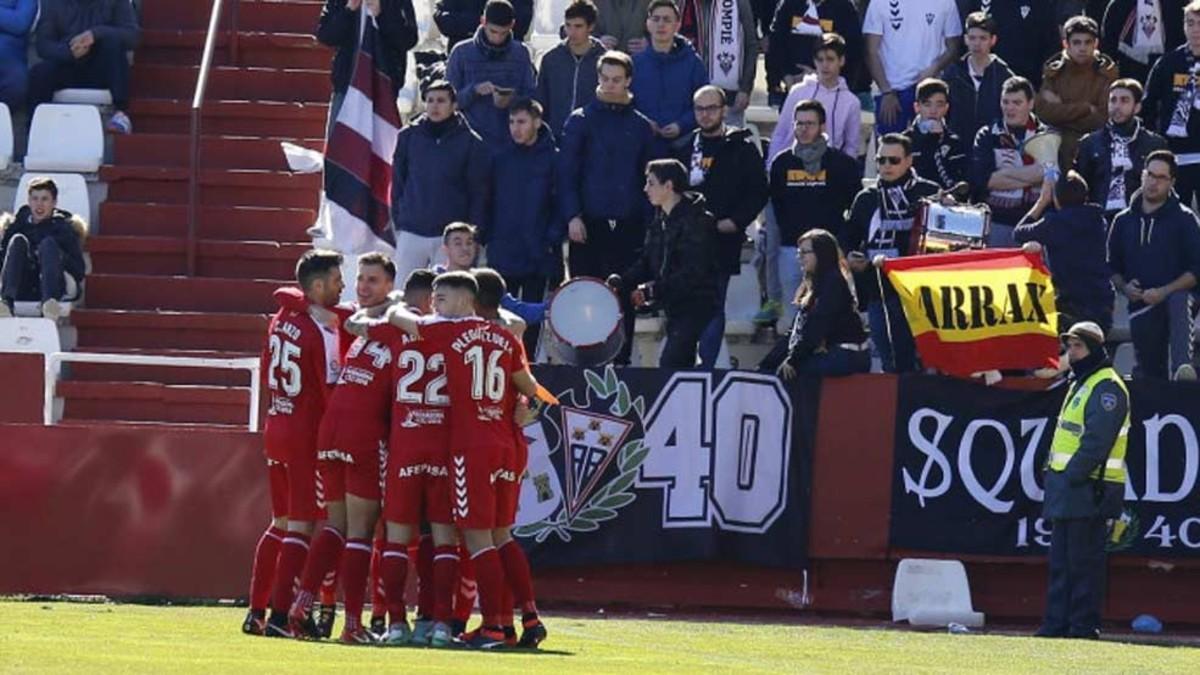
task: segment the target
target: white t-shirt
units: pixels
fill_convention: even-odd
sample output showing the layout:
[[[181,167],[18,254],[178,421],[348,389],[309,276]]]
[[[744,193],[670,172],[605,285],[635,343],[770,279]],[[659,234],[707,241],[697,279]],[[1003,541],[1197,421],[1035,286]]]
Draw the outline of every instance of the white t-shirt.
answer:
[[[863,33],[882,36],[880,54],[886,77],[893,88],[897,90],[908,88],[916,84],[919,73],[930,66],[945,49],[945,40],[961,36],[963,31],[955,0],[872,0],[864,18]]]

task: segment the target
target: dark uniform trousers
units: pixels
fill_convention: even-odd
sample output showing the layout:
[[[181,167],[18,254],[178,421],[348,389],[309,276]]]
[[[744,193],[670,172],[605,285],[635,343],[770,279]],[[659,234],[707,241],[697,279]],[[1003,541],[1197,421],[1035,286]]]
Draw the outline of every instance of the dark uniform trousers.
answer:
[[[1092,637],[1100,625],[1100,611],[1102,606],[1106,564],[1105,543],[1107,532],[1106,520],[1102,517],[1054,520],[1049,553],[1049,570],[1050,574],[1044,630],[1057,634],[1081,637]]]

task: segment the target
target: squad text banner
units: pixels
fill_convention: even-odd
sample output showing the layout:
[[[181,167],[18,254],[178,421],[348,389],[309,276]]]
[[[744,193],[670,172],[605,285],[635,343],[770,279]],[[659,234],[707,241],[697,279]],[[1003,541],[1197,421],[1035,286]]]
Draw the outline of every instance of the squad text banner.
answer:
[[[1059,347],[1057,336],[1057,314],[1049,272],[1039,255],[1005,249],[1001,250],[967,251],[887,260],[883,266],[888,279],[899,295],[923,365],[948,373],[963,376],[990,369],[1032,369],[1055,365]]]
[[[534,565],[575,565],[612,563],[720,560],[778,566],[797,566],[805,561],[808,518],[808,460],[816,422],[819,385],[816,381],[791,382],[785,387],[775,376],[739,371],[685,372],[651,369],[582,368],[538,366],[534,375],[561,403],[545,410],[539,421],[524,429],[529,445],[529,469],[523,481],[515,535],[527,547]]]
[[[1042,520],[1043,468],[1066,387],[1037,392],[998,389],[952,378],[922,375],[901,376],[898,393],[890,537],[891,548],[957,554],[1010,555],[1044,555],[1049,544],[1050,522]],[[1132,418],[1127,455],[1128,479],[1118,535],[1110,550],[1157,557],[1200,556],[1200,441],[1200,386],[1182,383],[1133,381],[1130,385]]]

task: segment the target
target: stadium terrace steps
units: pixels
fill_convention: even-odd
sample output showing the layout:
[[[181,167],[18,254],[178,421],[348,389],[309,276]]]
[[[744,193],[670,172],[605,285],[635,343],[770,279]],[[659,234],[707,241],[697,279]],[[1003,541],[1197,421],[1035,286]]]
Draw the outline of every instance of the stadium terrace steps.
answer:
[[[206,206],[200,208],[197,236],[203,239],[234,241],[274,241],[282,243],[303,243],[306,247],[311,240],[305,229],[314,222],[316,217],[316,209],[293,209],[265,207],[231,206]],[[185,237],[187,230],[187,206],[182,204],[119,202],[110,200],[101,203],[100,212],[104,235],[132,237]],[[89,242],[89,250],[95,250]]]
[[[272,295],[275,288],[292,282],[281,280],[259,280],[194,278],[178,276],[112,275],[94,274],[87,280],[86,307],[90,309],[117,309],[151,311],[180,311],[248,313],[271,313],[279,308]]]
[[[311,33],[278,34],[254,32],[239,32],[236,45],[238,63],[252,67],[259,67],[282,63],[291,68],[310,69],[322,69],[330,66],[331,52],[318,42]],[[149,62],[165,65],[195,65],[195,55],[203,46],[206,36],[203,30],[144,29],[141,34],[141,51],[138,58]],[[217,40],[214,54],[215,64],[219,66],[230,65],[230,49],[232,37],[227,33],[222,33]]]
[[[256,169],[278,171],[288,171],[289,167],[280,144],[282,140],[320,152],[324,150],[324,139],[277,139],[225,136],[202,136],[200,146],[200,167],[211,169]],[[113,162],[118,165],[177,167],[188,168],[190,163],[190,140],[187,134],[145,133],[115,136],[113,146]]]
[[[239,31],[259,31],[271,33],[311,33],[315,30],[320,13],[324,4],[323,0],[241,0],[237,3],[227,3],[221,26],[227,28],[230,24],[230,7],[236,4]],[[141,20],[144,30],[185,30],[206,31],[211,11],[211,3],[197,0],[153,0],[144,4]]]
[[[200,198],[203,203],[243,206],[259,206],[314,209],[318,206],[322,177],[318,174],[293,174],[287,171],[273,171],[262,169],[201,169],[199,173]],[[137,201],[186,204],[188,196],[188,169],[183,167],[143,166],[106,166],[101,167],[100,179],[108,184],[108,199],[130,202]]]
[[[331,86],[328,71],[319,69],[310,69],[218,66],[211,68],[207,92],[209,99],[256,100],[267,100],[289,102],[327,102],[330,96]],[[134,66],[131,76],[131,90],[133,98],[172,98],[189,99],[193,94],[199,71],[198,66],[187,66],[139,63]]]
[[[274,241],[229,241],[199,240],[197,244],[197,275],[203,277],[254,279],[259,278],[287,279],[293,275],[296,260],[311,246],[303,243],[282,243]],[[187,243],[185,238],[137,236],[104,236],[91,237],[88,246],[95,274],[126,274],[174,276],[186,274],[186,255]]]
[[[211,101],[204,104],[203,133],[240,136],[276,137],[283,128],[296,138],[323,138],[328,116],[328,101],[299,103],[288,101],[249,101],[239,100]],[[162,99],[133,99],[129,111],[139,133],[161,133],[184,134],[190,133],[190,98],[166,98]]]
[[[80,331],[79,349],[90,351],[100,351],[115,348],[164,349],[234,351],[252,353],[261,348],[268,321],[266,314],[238,313],[173,312],[151,311],[80,309],[73,313],[72,322]]]
[[[72,381],[153,382],[166,384],[244,387],[249,385],[249,374],[245,371],[235,370],[136,365],[95,364],[90,363],[70,363],[63,366]],[[135,355],[208,358],[232,358],[259,357],[258,351],[239,352],[204,350],[139,348],[96,347],[82,347],[86,352]],[[261,346],[260,334],[255,349]]]
[[[180,385],[143,382],[59,381],[56,394],[64,400],[63,419],[74,420],[112,420],[148,422],[245,424],[248,416],[249,389],[243,387]]]

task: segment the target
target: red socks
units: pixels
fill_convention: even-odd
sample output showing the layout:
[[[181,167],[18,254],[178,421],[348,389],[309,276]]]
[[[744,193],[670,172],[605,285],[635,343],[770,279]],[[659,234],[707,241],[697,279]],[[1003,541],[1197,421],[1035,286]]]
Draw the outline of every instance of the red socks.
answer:
[[[512,591],[512,597],[520,607],[523,614],[536,614],[537,612],[530,569],[527,557],[519,544],[511,539],[499,548],[499,553],[505,575],[507,579],[507,587]],[[512,602],[508,602],[508,610],[511,611]]]
[[[386,541],[381,533],[377,533],[373,541],[370,563],[370,574],[372,594],[372,619],[379,618],[386,618],[387,611],[385,589],[380,570],[382,555],[386,545]]]
[[[465,547],[458,548],[460,563],[458,569],[458,577],[453,589],[453,618],[467,624],[475,606],[478,595],[478,589],[476,581],[476,574],[471,555]]]
[[[494,627],[500,625],[501,606],[503,590],[505,583],[504,574],[499,555],[494,547],[487,547],[474,554],[471,559],[475,569],[479,590],[479,597],[484,627]]]
[[[292,604],[299,574],[302,570],[309,548],[309,537],[302,533],[289,531],[283,540],[278,559],[271,605],[273,611],[283,613],[288,612]]]
[[[434,608],[433,613],[434,621],[449,623],[453,617],[453,599],[455,584],[458,578],[459,558],[457,546],[438,546],[434,548],[433,563]]]
[[[301,594],[297,598],[300,602],[299,609],[305,612],[311,608],[312,597],[320,588],[322,604],[334,604],[338,564],[345,542],[343,534],[331,527],[325,527],[316,538],[305,563],[300,585]]]
[[[252,571],[250,587],[250,610],[262,611],[266,609],[272,589],[276,566],[283,538],[286,534],[286,530],[270,526],[262,535],[256,547]]]
[[[417,617],[422,618],[431,618],[434,614],[435,595],[434,576],[434,548],[432,535],[422,535],[416,548],[415,560],[418,583],[418,598]]]
[[[367,577],[372,557],[372,546],[368,539],[351,539],[346,544],[341,563],[341,574],[345,603],[345,630],[354,630],[361,627],[361,616],[365,597]]]
[[[390,624],[396,624],[406,620],[405,588],[409,563],[406,544],[388,542],[382,555],[381,568],[381,577],[384,582]]]

